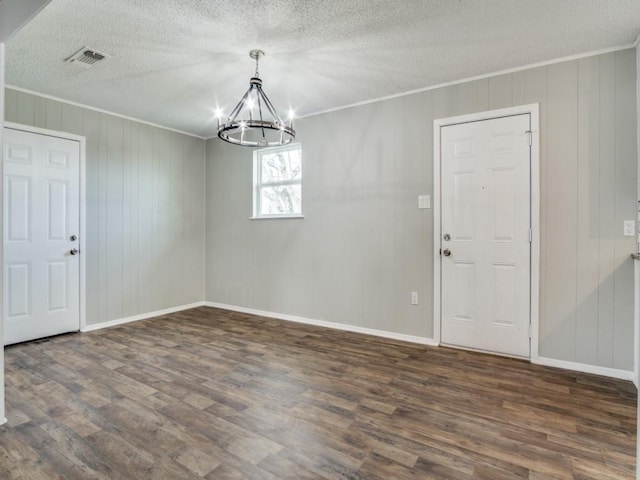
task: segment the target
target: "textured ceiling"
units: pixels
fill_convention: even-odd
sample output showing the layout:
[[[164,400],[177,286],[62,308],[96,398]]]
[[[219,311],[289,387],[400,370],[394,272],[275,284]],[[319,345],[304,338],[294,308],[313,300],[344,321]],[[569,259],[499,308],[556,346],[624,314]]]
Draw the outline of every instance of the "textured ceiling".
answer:
[[[474,76],[586,52],[632,44],[640,30],[640,0],[199,0],[53,0],[42,12],[7,43],[7,84],[122,114],[205,137],[215,135],[214,107],[221,106],[227,114],[247,88],[254,65],[247,52],[258,47],[267,53],[259,68],[266,92],[274,104],[283,111],[293,108],[299,116]],[[85,45],[112,56],[88,70],[65,63],[64,59]]]

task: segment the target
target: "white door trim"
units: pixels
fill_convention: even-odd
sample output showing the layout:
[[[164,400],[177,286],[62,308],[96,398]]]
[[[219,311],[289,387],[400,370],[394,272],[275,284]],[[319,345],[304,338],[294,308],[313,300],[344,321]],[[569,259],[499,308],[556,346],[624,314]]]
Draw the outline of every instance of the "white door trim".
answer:
[[[441,128],[447,126],[522,114],[531,114],[532,141],[531,152],[531,225],[532,231],[531,254],[531,291],[530,300],[531,336],[530,361],[536,360],[539,356],[539,285],[540,253],[540,161],[539,138],[539,104],[532,104],[439,119],[434,120],[434,137],[433,170],[434,185],[433,192],[433,232],[434,246],[433,257],[434,275],[433,282],[434,288],[433,333],[434,341],[439,345],[441,340],[441,271],[440,256],[441,222]]]
[[[5,122],[4,127],[10,129],[31,133],[43,135],[70,140],[79,142],[80,150],[80,179],[79,206],[80,214],[79,223],[80,227],[79,236],[79,243],[80,255],[79,259],[80,267],[79,304],[80,332],[86,327],[86,219],[86,141],[86,137],[64,132],[51,130],[10,122]]]

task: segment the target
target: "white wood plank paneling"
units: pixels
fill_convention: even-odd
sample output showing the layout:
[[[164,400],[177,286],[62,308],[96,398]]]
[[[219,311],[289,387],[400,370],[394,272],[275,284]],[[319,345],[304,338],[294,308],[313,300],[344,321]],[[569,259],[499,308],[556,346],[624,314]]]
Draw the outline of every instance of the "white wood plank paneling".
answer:
[[[584,139],[578,146],[578,205],[589,206],[579,209],[578,224],[577,261],[576,324],[576,361],[587,364],[597,364],[598,330],[598,300],[599,264],[596,260],[599,255],[599,240],[598,229],[600,214],[600,193],[599,189],[600,149],[600,105],[599,98],[592,93],[599,90],[599,57],[589,57],[578,61],[578,137]]]
[[[498,109],[513,106],[513,74],[507,74],[505,75],[501,75],[489,78],[489,110]]]
[[[613,342],[614,300],[615,292],[614,275],[616,259],[615,244],[615,235],[620,233],[620,228],[616,232],[615,217],[615,181],[616,177],[615,136],[616,125],[615,120],[615,55],[600,56],[600,88],[599,92],[600,110],[600,136],[599,200],[600,207],[598,240],[599,244],[598,266],[599,270],[598,297],[598,332],[597,365],[608,366],[613,366]]]
[[[575,358],[575,341],[567,343],[566,339],[574,337],[576,328],[577,236],[578,204],[577,199],[577,69],[578,63],[574,61],[549,66],[547,74],[548,90],[546,106],[548,110],[547,128],[542,135],[546,139],[548,160],[546,171],[542,171],[541,180],[547,187],[547,195],[541,199],[541,209],[547,212],[545,236],[541,238],[541,245],[547,249],[546,260],[546,268],[541,269],[541,281],[548,285],[545,305],[542,311],[544,321],[540,321],[540,355],[548,358],[550,352],[564,351],[566,355]]]
[[[87,325],[111,321],[198,302],[204,300],[204,208],[205,144],[203,140],[87,109],[7,89],[7,121],[83,135],[87,138],[86,200],[87,204],[86,252],[87,270]]]
[[[637,164],[636,127],[636,99],[635,88],[636,82],[635,51],[631,49],[615,52],[615,225],[619,232],[624,220],[637,220],[636,207]],[[633,323],[627,320],[633,317],[633,303],[628,300],[633,297],[633,262],[629,260],[629,251],[635,253],[635,239],[614,234],[615,242],[614,302],[613,343],[613,368],[632,369],[633,363],[628,360],[628,350],[617,348],[633,337]]]

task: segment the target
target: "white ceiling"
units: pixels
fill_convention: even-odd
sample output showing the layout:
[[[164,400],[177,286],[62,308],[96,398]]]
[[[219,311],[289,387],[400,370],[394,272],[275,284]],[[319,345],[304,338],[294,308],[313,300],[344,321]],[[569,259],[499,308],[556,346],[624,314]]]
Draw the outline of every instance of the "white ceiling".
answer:
[[[215,135],[215,120],[212,113],[217,104],[228,113],[247,88],[254,65],[247,52],[258,47],[267,52],[260,69],[265,91],[277,108],[284,112],[292,107],[299,116],[479,75],[588,52],[633,44],[640,30],[640,0],[209,0],[53,0],[42,12],[7,43],[7,80],[9,84],[206,137]],[[65,63],[64,59],[85,45],[112,56],[88,70]]]

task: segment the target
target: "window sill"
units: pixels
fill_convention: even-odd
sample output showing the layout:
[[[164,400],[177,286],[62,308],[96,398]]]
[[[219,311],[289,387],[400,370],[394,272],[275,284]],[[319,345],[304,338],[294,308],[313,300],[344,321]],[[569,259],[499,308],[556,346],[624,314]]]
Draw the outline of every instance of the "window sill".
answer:
[[[303,219],[305,215],[299,214],[295,214],[293,215],[282,215],[260,216],[254,216],[248,218],[251,220],[263,220],[284,219]]]

